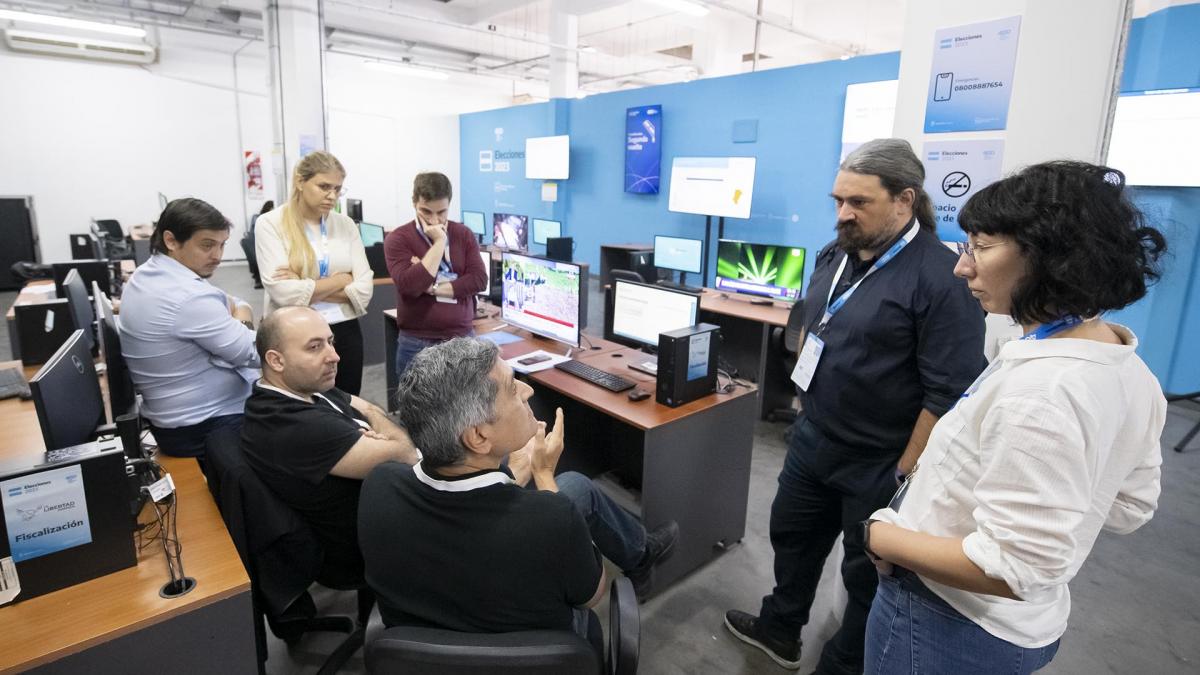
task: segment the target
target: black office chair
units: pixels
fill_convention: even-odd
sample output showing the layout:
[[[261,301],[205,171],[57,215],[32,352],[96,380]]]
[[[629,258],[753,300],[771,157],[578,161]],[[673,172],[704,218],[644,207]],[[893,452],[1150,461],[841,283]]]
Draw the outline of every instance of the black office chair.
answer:
[[[613,280],[621,280],[639,283],[646,283],[645,280],[641,274],[637,272],[629,270],[615,268],[610,270],[610,275]]]
[[[363,644],[367,623],[376,598],[361,580],[356,583],[322,578],[323,551],[313,532],[295,511],[274,496],[245,461],[238,432],[232,428],[228,433],[216,433],[208,439],[203,467],[208,484],[241,559],[251,579],[255,634],[260,673],[266,672],[264,665],[268,656],[265,636],[264,617],[274,634],[290,646],[296,644],[307,632],[338,632],[350,634],[327,658],[318,673],[335,673]],[[307,590],[314,580],[334,590],[357,590],[358,622],[343,616],[317,616],[315,605]]]
[[[257,261],[255,232],[252,230],[248,230],[241,240],[240,243],[246,258],[250,272],[254,281],[254,287],[257,289],[262,287],[260,272]]]
[[[126,237],[118,221],[111,219],[93,219],[91,228],[91,232],[96,235],[101,245],[105,258],[111,261],[133,260],[133,251],[131,243]]]
[[[803,329],[804,311],[804,299],[798,299],[793,305],[789,313],[786,327],[782,330],[776,329],[771,337],[784,355],[783,364],[786,373],[790,376],[796,365],[797,355],[800,347],[799,340]],[[774,409],[768,412],[766,417],[768,421],[783,421],[790,422],[794,421],[798,413],[796,409],[789,407]]]
[[[571,631],[539,630],[489,634],[468,633],[432,628],[399,626],[386,629],[373,617],[365,652],[366,672],[374,674],[419,673],[425,675],[636,675],[638,664],[640,636],[640,615],[632,584],[626,577],[614,579],[610,591],[609,621],[610,637],[603,660],[589,641]]]
[[[1197,422],[1174,447],[1175,452],[1182,453],[1188,444],[1200,431],[1200,422]],[[1182,401],[1190,401],[1196,403],[1200,403],[1200,390],[1189,394],[1173,395],[1166,396],[1168,403]]]

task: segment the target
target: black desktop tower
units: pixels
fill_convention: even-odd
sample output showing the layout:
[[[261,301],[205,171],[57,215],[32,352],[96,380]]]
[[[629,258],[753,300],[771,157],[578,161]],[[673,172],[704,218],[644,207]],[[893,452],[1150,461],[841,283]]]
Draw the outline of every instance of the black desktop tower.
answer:
[[[346,209],[347,215],[356,223],[363,223],[362,201],[358,199],[346,199]]]
[[[24,366],[44,364],[75,331],[67,300],[64,298],[32,304],[17,305],[13,307],[15,328],[17,335],[13,357],[21,359]]]
[[[24,286],[25,280],[12,273],[11,268],[15,262],[41,262],[32,196],[19,196],[17,197],[0,197],[0,241],[4,242],[0,249],[0,290],[18,290]]]
[[[550,259],[562,262],[572,262],[573,258],[574,244],[572,237],[549,237],[546,241],[546,257]]]
[[[703,397],[716,391],[717,368],[721,338],[718,326],[704,323],[664,333],[659,335],[656,402],[672,407],[676,407]]]

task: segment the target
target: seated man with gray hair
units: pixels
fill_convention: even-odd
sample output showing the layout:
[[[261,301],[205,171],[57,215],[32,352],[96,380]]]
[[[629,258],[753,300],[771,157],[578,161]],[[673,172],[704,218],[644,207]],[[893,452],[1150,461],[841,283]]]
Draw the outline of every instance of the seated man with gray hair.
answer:
[[[564,448],[562,410],[558,409],[553,429],[536,419],[528,403],[533,388],[516,379],[493,343],[473,338],[456,338],[419,352],[403,375],[398,390],[402,422],[424,457],[414,466],[389,461],[378,466],[364,481],[359,510],[359,535],[369,587],[376,591],[384,624],[426,626],[478,633],[544,629],[575,629],[586,636],[574,610],[597,604],[607,584],[597,549],[627,573],[640,597],[648,589],[652,567],[671,552],[679,531],[674,521],[648,534],[638,520],[615,504],[586,477],[570,472],[555,476],[555,468]],[[531,477],[537,490],[522,488]]]
[[[262,365],[262,379],[256,382],[246,403],[241,442],[247,462],[267,487],[298,513],[311,528],[324,549],[323,578],[361,581],[363,566],[356,529],[359,495],[363,478],[379,463],[390,460],[412,463],[419,457],[408,436],[378,407],[358,397],[343,392],[334,386],[339,359],[328,322],[315,310],[305,305],[280,308],[263,319],[255,338]]]

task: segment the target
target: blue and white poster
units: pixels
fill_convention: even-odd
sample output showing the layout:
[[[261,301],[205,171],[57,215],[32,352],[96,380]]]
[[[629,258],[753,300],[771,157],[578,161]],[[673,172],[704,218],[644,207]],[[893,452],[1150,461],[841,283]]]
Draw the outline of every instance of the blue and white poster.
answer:
[[[16,563],[89,543],[92,539],[80,464],[76,464],[7,480],[0,483],[4,515],[12,558]]]
[[[992,130],[1005,130],[1019,37],[1020,15],[986,22],[937,30],[926,107],[924,131],[930,133]]]
[[[660,104],[627,109],[626,120],[625,191],[630,193],[649,194],[656,194],[660,192],[662,127],[662,109]]]
[[[1000,140],[928,141],[924,146],[924,163],[926,171],[925,189],[932,201],[939,239],[946,241],[960,241],[966,238],[958,226],[958,214],[969,198],[984,187],[1000,178],[1004,142]]]

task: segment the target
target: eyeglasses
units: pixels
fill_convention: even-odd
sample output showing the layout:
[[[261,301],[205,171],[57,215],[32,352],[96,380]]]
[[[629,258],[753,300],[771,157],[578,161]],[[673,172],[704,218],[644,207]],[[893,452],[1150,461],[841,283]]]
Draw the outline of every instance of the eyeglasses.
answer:
[[[346,190],[340,185],[333,185],[325,183],[316,184],[316,188],[323,193],[328,194],[332,194],[337,197],[343,196],[346,194]]]
[[[1003,245],[1010,242],[996,242],[984,245],[973,245],[968,241],[963,242],[959,242],[957,246],[960,253],[968,256],[973,262],[976,258],[976,253],[994,247]]]

